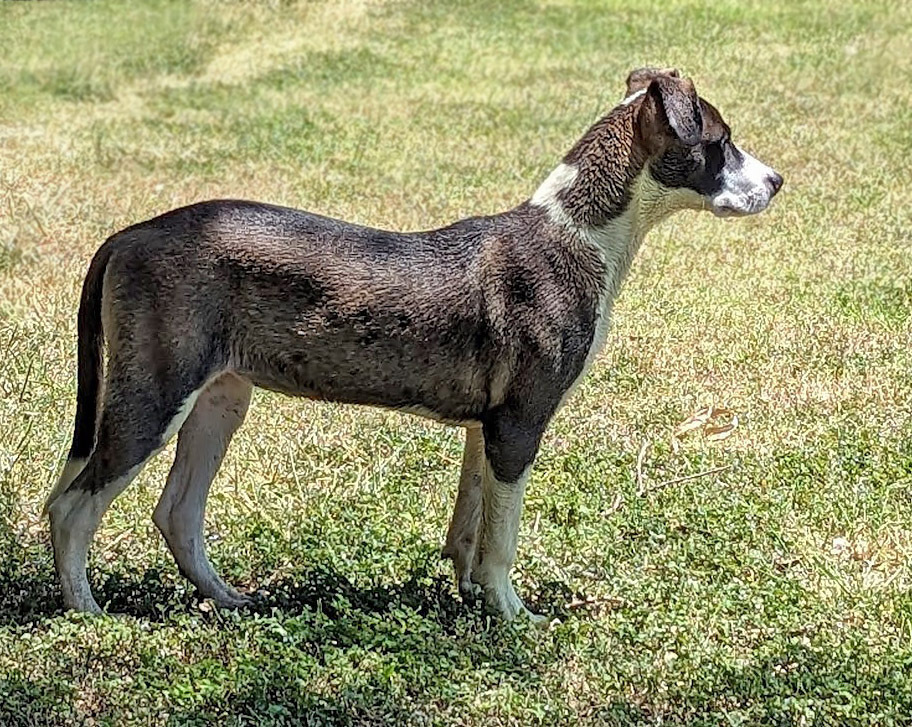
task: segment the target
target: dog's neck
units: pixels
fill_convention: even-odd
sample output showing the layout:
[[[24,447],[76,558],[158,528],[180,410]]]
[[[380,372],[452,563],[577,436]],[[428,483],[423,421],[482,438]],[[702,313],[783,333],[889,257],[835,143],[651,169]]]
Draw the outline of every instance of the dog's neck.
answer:
[[[592,127],[577,143],[548,177],[531,198],[530,203],[544,209],[552,223],[564,229],[566,233],[596,247],[605,265],[606,275],[605,288],[613,299],[619,288],[646,233],[673,210],[669,196],[651,176],[646,168],[648,154],[640,144],[635,129],[637,104],[628,102],[618,107]]]

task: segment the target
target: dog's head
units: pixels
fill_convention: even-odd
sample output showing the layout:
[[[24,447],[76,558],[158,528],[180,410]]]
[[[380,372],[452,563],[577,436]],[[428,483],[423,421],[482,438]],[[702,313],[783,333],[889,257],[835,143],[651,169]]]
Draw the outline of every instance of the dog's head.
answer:
[[[638,134],[649,156],[647,164],[649,174],[661,187],[675,192],[674,196],[680,206],[710,210],[719,216],[742,216],[762,212],[782,186],[782,177],[772,169],[737,147],[731,139],[730,129],[716,108],[699,97],[690,79],[681,78],[677,70],[643,68],[634,71],[628,76],[626,105],[636,105]]]

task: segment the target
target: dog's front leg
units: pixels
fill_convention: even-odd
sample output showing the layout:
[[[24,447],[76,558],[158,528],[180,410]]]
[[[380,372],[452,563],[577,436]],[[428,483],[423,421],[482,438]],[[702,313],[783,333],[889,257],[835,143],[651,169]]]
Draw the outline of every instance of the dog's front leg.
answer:
[[[486,604],[508,621],[523,613],[534,621],[544,621],[543,617],[533,615],[526,608],[515,592],[510,575],[516,552],[518,532],[525,489],[543,429],[506,416],[499,416],[484,425],[485,451],[485,463],[482,484],[482,516],[479,552],[472,579],[483,587]]]
[[[466,427],[466,440],[457,496],[444,547],[441,554],[443,558],[452,558],[460,593],[464,599],[470,599],[481,594],[481,588],[473,582],[472,573],[478,551],[482,511],[484,463],[484,440],[481,425]]]

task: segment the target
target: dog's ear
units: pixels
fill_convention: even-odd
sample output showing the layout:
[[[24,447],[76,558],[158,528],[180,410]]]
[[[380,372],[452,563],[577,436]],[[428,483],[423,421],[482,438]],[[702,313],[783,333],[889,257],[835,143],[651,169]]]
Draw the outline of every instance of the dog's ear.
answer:
[[[628,97],[633,94],[648,87],[651,82],[660,77],[665,76],[675,78],[679,78],[679,73],[677,69],[673,68],[658,69],[658,68],[645,67],[631,71],[627,78],[626,84]]]
[[[657,134],[671,135],[685,145],[694,146],[700,142],[703,134],[703,121],[699,98],[691,80],[674,76],[662,75],[651,80],[646,88],[646,95],[641,111],[641,125],[647,133],[647,137],[653,137]]]

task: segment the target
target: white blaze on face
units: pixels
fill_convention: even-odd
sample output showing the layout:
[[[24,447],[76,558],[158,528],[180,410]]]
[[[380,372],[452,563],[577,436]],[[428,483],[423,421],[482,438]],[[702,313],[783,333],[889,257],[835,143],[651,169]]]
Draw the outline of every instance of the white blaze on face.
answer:
[[[726,164],[722,171],[722,187],[710,200],[712,211],[719,216],[733,216],[754,214],[764,211],[781,184],[781,179],[774,170],[739,148],[740,162]]]

